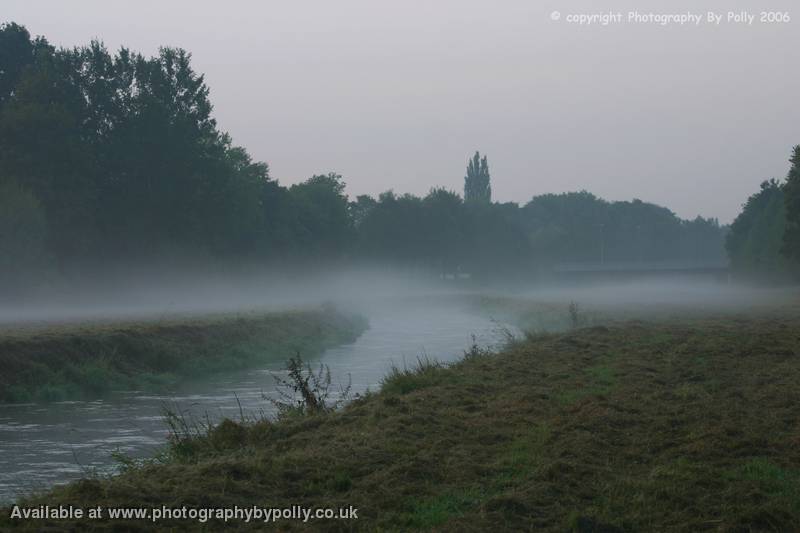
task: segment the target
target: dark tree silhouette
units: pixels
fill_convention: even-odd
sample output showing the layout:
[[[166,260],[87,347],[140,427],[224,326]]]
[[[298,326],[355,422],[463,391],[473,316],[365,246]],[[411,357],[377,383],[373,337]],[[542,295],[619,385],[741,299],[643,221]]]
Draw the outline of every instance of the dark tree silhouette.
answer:
[[[793,153],[790,159],[791,165],[784,188],[784,195],[786,215],[786,228],[783,241],[783,246],[782,251],[789,258],[795,260],[800,260],[800,144],[793,148]]]
[[[787,266],[785,259],[780,253],[781,245],[786,225],[786,219],[783,187],[776,179],[761,182],[760,190],[749,197],[741,212],[734,221],[726,238],[726,246],[733,270],[742,275],[761,278],[774,278],[785,274]]]
[[[0,26],[0,286],[60,275],[64,281],[80,274],[87,261],[107,266],[148,263],[179,255],[230,264],[245,258],[265,264],[327,268],[331,261],[372,261],[424,275],[470,274],[483,278],[533,275],[563,261],[597,261],[601,249],[606,261],[665,260],[719,261],[725,229],[712,219],[681,220],[668,209],[644,202],[607,202],[586,192],[538,196],[525,205],[492,203],[488,160],[477,152],[469,161],[464,182],[464,196],[436,187],[423,197],[387,191],[376,198],[363,195],[349,202],[342,176],[331,171],[286,188],[270,177],[268,165],[256,161],[217,127],[204,77],[192,69],[190,53],[166,47],[150,58],[124,48],[111,54],[101,42],[70,49],[54,48],[42,37],[32,38],[24,27],[13,23]],[[787,191],[799,189],[796,150]],[[730,241],[738,251],[738,229],[751,231],[743,221]],[[797,213],[798,200],[787,201],[787,210]],[[787,251],[797,241],[787,232]]]
[[[468,203],[480,203],[487,204],[491,202],[491,188],[487,157],[481,158],[479,152],[476,151],[472,159],[468,161],[467,172],[464,182],[464,200]]]

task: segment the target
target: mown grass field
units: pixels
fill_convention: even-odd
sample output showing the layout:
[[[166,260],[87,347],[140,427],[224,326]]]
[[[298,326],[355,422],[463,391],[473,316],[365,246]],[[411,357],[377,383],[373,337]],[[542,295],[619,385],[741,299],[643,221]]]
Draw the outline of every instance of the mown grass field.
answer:
[[[159,506],[220,507],[257,505],[271,507],[358,507],[358,521],[280,521],[275,528],[288,530],[607,531],[796,531],[800,524],[800,317],[781,313],[767,317],[727,315],[686,321],[632,321],[578,329],[571,332],[529,336],[493,356],[477,350],[449,369],[430,362],[415,370],[398,370],[387,378],[383,389],[330,414],[242,424],[231,420],[155,460],[108,479],[90,479],[62,487],[21,504],[121,507]],[[151,522],[25,522],[10,520],[8,508],[0,516],[0,527],[149,531]],[[223,524],[176,521],[157,524],[164,529],[217,531]],[[232,522],[227,527],[259,529],[264,525]]]
[[[353,341],[367,327],[364,319],[327,308],[277,313],[253,313],[196,317],[178,317],[160,321],[109,323],[6,329],[0,332],[0,402],[43,401],[99,397],[112,390],[136,388],[156,389],[167,387],[181,378],[243,368],[277,357],[284,360],[297,351],[310,356],[334,345]]]

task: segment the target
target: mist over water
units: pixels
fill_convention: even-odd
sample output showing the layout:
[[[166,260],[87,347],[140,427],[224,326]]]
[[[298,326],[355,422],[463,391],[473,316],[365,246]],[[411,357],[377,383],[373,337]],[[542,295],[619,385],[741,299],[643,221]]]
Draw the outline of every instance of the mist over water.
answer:
[[[644,277],[622,281],[564,281],[518,282],[497,280],[489,286],[462,279],[442,279],[389,269],[332,269],[324,274],[293,274],[285,272],[252,270],[244,274],[204,273],[188,270],[177,272],[151,271],[139,276],[128,274],[96,283],[86,282],[19,301],[0,301],[0,327],[63,324],[78,322],[111,322],[123,320],[160,321],[176,317],[222,313],[240,313],[305,309],[328,302],[368,314],[392,301],[451,298],[467,295],[490,294],[518,297],[552,303],[576,302],[599,307],[618,307],[627,305],[704,307],[711,309],[773,303],[786,300],[789,293],[783,288],[768,289],[696,277]]]
[[[482,286],[469,280],[420,278],[415,276],[364,268],[303,277],[273,272],[233,276],[181,273],[119,280],[112,285],[84,285],[78,290],[1,309],[0,323],[10,331],[74,324],[81,327],[99,323],[170,320],[179,317],[215,314],[232,315],[316,307],[327,301],[368,318],[371,327],[352,344],[329,349],[310,362],[329,365],[335,385],[352,383],[354,393],[377,389],[392,366],[413,366],[419,356],[448,362],[459,359],[474,340],[481,346],[499,346],[505,338],[501,328],[517,331],[515,325],[475,306],[482,297],[519,300],[534,307],[540,305],[563,322],[568,302],[577,302],[585,310],[623,310],[635,318],[657,311],[676,312],[734,311],[793,299],[788,291],[751,288],[714,280],[650,278],[617,282],[548,283]],[[264,398],[278,394],[273,375],[284,371],[285,358],[276,358],[256,368],[183,381],[160,395],[134,390],[120,390],[103,399],[42,404],[0,405],[0,502],[10,502],[33,491],[82,477],[91,471],[114,472],[116,451],[137,459],[154,455],[164,444],[168,431],[162,415],[165,405],[193,420],[267,416],[274,416],[273,406]]]
[[[283,373],[287,354],[250,370],[217,374],[207,378],[183,381],[168,392],[155,394],[138,391],[117,391],[108,397],[92,401],[73,401],[50,404],[0,405],[0,504],[9,502],[28,493],[85,476],[89,471],[113,472],[116,464],[111,454],[118,452],[134,458],[150,457],[163,447],[168,432],[162,413],[166,406],[190,419],[217,421],[224,417],[239,420],[242,413],[248,418],[274,415],[274,408],[263,396],[278,396],[273,374]],[[473,342],[490,347],[497,347],[505,338],[497,323],[469,311],[453,297],[436,298],[402,291],[397,287],[391,296],[362,294],[362,310],[369,308],[370,328],[354,343],[330,349],[309,361],[315,365],[321,362],[330,368],[335,388],[352,383],[352,393],[376,390],[391,367],[413,367],[420,356],[445,362],[457,360]]]
[[[160,320],[175,316],[257,311],[281,311],[317,306],[325,302],[362,306],[388,300],[464,292],[463,288],[401,275],[390,275],[374,270],[332,271],[328,273],[302,276],[272,271],[232,275],[215,273],[205,274],[191,271],[175,272],[150,272],[142,276],[126,275],[99,283],[85,282],[60,291],[52,291],[43,296],[29,298],[22,302],[0,304],[0,324],[65,323],[80,321],[110,321],[126,319]]]

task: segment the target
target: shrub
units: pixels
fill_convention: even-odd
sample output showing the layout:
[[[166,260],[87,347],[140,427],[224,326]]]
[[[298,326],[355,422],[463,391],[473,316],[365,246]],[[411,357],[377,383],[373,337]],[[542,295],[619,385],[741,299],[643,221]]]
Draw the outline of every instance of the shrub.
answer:
[[[318,370],[314,371],[309,363],[304,363],[299,353],[294,357],[290,358],[287,363],[287,378],[277,375],[273,375],[278,387],[279,398],[265,398],[277,408],[279,418],[287,416],[317,414],[334,410],[346,402],[350,395],[351,382],[344,388],[340,388],[337,400],[331,400],[331,378],[329,366],[320,363]]]

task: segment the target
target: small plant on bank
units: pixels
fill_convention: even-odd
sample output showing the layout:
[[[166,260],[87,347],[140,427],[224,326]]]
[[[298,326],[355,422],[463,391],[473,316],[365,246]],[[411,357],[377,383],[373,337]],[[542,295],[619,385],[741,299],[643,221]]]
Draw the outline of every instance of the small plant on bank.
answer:
[[[290,358],[287,363],[287,377],[272,374],[278,386],[279,398],[266,398],[277,408],[279,417],[317,414],[335,410],[350,398],[351,382],[345,387],[340,387],[338,398],[332,401],[331,378],[329,366],[320,363],[318,370],[314,371],[309,363],[304,362],[298,352],[295,357]]]
[[[503,339],[497,346],[504,347],[510,347],[516,344],[520,340],[508,325],[501,323],[495,319],[491,318],[493,324],[492,333],[499,339]],[[473,344],[475,344],[475,335],[472,334]]]
[[[489,356],[493,354],[492,350],[487,347],[480,346],[475,335],[471,335],[472,341],[471,345],[468,349],[464,351],[464,359],[469,360]],[[509,340],[508,343],[509,344],[513,341]]]

